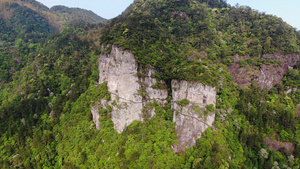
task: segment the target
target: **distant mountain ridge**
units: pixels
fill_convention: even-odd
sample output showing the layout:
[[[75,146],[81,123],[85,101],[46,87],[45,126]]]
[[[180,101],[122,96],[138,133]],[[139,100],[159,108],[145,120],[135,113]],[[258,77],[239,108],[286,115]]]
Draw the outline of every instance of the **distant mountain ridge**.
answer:
[[[70,8],[65,6],[59,5],[58,5],[50,8],[50,12],[54,14],[58,17],[59,20],[63,22],[63,25],[75,23],[89,23],[94,24],[101,23],[105,23],[107,20],[99,16],[93,12],[92,11],[79,8]]]
[[[88,10],[77,8],[71,8],[63,6],[60,5],[51,7],[50,9],[46,6],[39,2],[35,0],[1,0],[0,3],[1,10],[0,13],[0,18],[3,18],[8,19],[7,17],[12,16],[10,15],[14,12],[10,10],[9,15],[7,15],[7,10],[9,10],[11,5],[13,4],[17,4],[25,8],[27,8],[34,11],[38,14],[43,17],[48,21],[50,25],[60,30],[65,26],[69,24],[80,23],[91,23],[89,24],[105,23],[107,20],[99,16],[93,12]]]
[[[95,18],[90,12],[62,6],[57,6],[50,9],[34,0],[0,0],[0,168],[170,168],[222,168],[299,168],[300,164],[300,34],[292,27],[277,17],[261,13],[246,6],[234,7],[227,4],[225,0],[135,0],[122,14],[105,24],[83,24],[82,20],[92,23]],[[75,17],[80,15],[89,19]]]
[[[0,50],[2,53],[0,57],[0,83],[9,81],[14,71],[20,70],[25,64],[25,57],[21,58],[22,62],[18,62],[17,67],[15,64],[15,57],[19,58],[20,55],[25,51],[30,51],[29,47],[44,40],[56,31],[60,31],[65,27],[77,24],[79,25],[88,24],[100,24],[107,21],[103,18],[90,11],[78,8],[70,8],[63,6],[55,6],[50,9],[41,3],[35,0],[0,0]]]

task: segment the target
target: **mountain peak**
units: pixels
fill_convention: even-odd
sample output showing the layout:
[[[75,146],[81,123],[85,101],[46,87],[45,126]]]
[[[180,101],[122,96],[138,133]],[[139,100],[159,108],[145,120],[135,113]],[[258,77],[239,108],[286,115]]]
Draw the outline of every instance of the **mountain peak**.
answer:
[[[263,54],[278,52],[284,54],[295,53],[299,53],[299,40],[297,36],[298,33],[290,26],[277,17],[260,13],[249,8],[236,8],[229,5],[223,0],[174,0],[164,1],[156,0],[152,1],[144,0],[137,0],[120,16],[114,19],[104,28],[104,32],[100,38],[103,43],[108,44],[115,44],[122,48],[130,50],[137,55],[137,59],[140,64],[145,65],[150,64],[161,72],[161,78],[173,78],[188,80],[195,80],[204,75],[204,69],[196,71],[192,71],[188,74],[183,73],[184,67],[192,69],[190,58],[195,58],[195,64],[200,64],[198,60],[203,60],[201,53],[205,52],[209,55],[208,63],[218,58],[224,62],[230,62],[227,58],[236,54],[244,56],[248,54],[253,57],[259,57]],[[206,78],[201,78],[204,82],[212,85],[218,80],[217,76],[209,76]],[[212,74],[216,72],[211,70]]]
[[[66,25],[80,22],[83,23],[90,23],[94,24],[99,23],[103,23],[107,20],[103,18],[90,11],[78,8],[71,8],[63,6],[55,6],[50,9],[46,6],[39,2],[35,0],[1,0],[0,3],[1,10],[0,13],[0,18],[9,19],[13,16],[14,11],[11,7],[11,5],[16,4],[25,9],[26,8],[31,10],[35,12],[42,17],[43,17],[53,26],[57,29],[61,29]]]

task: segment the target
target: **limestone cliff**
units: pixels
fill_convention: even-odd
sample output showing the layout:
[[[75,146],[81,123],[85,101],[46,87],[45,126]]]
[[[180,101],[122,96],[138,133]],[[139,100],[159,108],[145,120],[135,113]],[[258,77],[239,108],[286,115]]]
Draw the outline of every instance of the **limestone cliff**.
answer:
[[[169,95],[166,83],[163,81],[158,81],[151,76],[157,71],[151,68],[146,68],[142,70],[138,70],[134,55],[128,51],[124,51],[113,45],[106,48],[112,50],[108,53],[102,52],[99,59],[99,84],[103,83],[107,83],[109,93],[111,93],[111,101],[101,100],[99,103],[92,107],[93,120],[97,129],[101,129],[99,122],[99,108],[102,107],[106,108],[109,104],[112,108],[111,114],[115,130],[120,133],[135,120],[142,121],[146,118],[150,118],[155,115],[155,109],[148,106],[155,101],[162,107],[167,103]],[[186,81],[173,80],[171,85],[172,95],[172,107],[174,111],[174,120],[176,133],[178,137],[179,144],[174,146],[174,151],[178,152],[183,151],[186,147],[190,147],[196,144],[196,139],[200,138],[202,133],[209,127],[212,127],[215,117],[214,111],[210,112],[206,110],[206,105],[211,105],[215,108],[216,100],[216,89],[212,87],[206,86],[199,83],[190,83]],[[188,100],[190,104],[184,105],[180,105],[180,101],[184,99]],[[102,51],[105,51],[103,47]],[[140,75],[138,76],[138,71]]]
[[[167,89],[153,88],[154,85],[159,84],[159,86],[166,86],[165,82],[163,81],[157,82],[156,78],[152,78],[151,75],[154,73],[156,73],[155,69],[147,69],[144,75],[141,79],[143,90],[145,93],[143,101],[143,106],[145,111],[149,118],[153,117],[155,114],[155,110],[154,108],[150,109],[147,108],[148,105],[154,102],[155,99],[158,103],[162,108],[166,102],[167,103],[168,94],[168,90]]]
[[[110,54],[105,53],[100,56],[99,61],[99,84],[103,83],[107,83],[108,90],[111,94],[111,101],[109,104],[113,107],[112,114],[112,120],[115,128],[117,132],[121,133],[124,129],[124,128],[130,124],[135,120],[142,121],[142,108],[143,110],[142,101],[142,96],[138,92],[141,88],[137,74],[137,67],[134,56],[130,53],[126,51],[121,50],[115,46],[113,46]]]
[[[123,51],[115,46],[109,46],[111,50],[110,54],[104,52],[100,55],[99,62],[99,84],[103,83],[107,83],[108,90],[111,94],[111,101],[107,103],[105,100],[101,100],[103,108],[108,104],[112,107],[112,120],[115,128],[117,132],[121,133],[127,126],[131,124],[134,120],[143,121],[143,110],[146,105],[156,100],[163,106],[168,96],[168,93],[166,89],[153,89],[152,86],[156,84],[156,79],[151,77],[151,74],[156,72],[152,69],[147,69],[145,74],[142,78],[138,78],[137,74],[138,72],[138,68],[133,54],[127,51]],[[145,112],[151,117],[155,114],[153,109]],[[100,118],[97,114],[93,113],[95,118]],[[100,123],[99,122],[94,119],[95,123]],[[93,108],[95,109],[95,105]]]
[[[184,81],[172,80],[172,96],[173,100],[172,107],[173,105],[174,115],[173,120],[175,124],[175,130],[178,137],[178,144],[173,147],[173,150],[176,152],[184,151],[188,147],[194,146],[196,144],[196,140],[201,137],[201,134],[209,127],[213,127],[212,124],[215,119],[215,112],[209,112],[206,108],[207,105],[213,105],[215,108],[216,100],[216,90],[214,87],[206,86],[200,83],[191,83]],[[185,105],[180,102],[184,100],[186,100]]]

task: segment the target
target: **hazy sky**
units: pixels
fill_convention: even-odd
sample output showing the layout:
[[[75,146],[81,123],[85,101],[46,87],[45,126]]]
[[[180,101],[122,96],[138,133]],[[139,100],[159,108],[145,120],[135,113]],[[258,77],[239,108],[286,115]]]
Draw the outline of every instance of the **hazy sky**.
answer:
[[[265,12],[268,14],[276,15],[277,17],[281,17],[284,21],[300,30],[300,0],[227,0],[227,2],[233,6],[237,3],[241,5],[246,5],[261,12]],[[117,16],[123,12],[134,0],[37,0],[49,7],[56,5],[64,5],[70,7],[78,7],[86,9],[91,10],[100,16],[105,18],[110,19]]]

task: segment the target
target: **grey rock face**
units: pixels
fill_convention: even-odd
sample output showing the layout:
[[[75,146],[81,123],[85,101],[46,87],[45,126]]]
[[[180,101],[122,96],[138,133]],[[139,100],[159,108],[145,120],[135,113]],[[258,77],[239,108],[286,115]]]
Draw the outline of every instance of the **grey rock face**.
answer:
[[[102,100],[92,107],[93,120],[97,129],[101,129],[99,122],[99,108],[101,107],[106,108],[109,104],[112,108],[111,115],[115,130],[120,133],[135,120],[142,121],[146,118],[152,118],[155,114],[155,109],[148,106],[155,101],[162,107],[168,102],[168,91],[167,86],[163,80],[159,82],[150,75],[157,72],[154,69],[148,68],[140,72],[142,75],[140,79],[137,75],[138,69],[133,53],[121,50],[112,44],[110,54],[101,54],[99,60],[99,84],[103,83],[107,83],[108,91],[111,95],[111,101]],[[211,104],[215,106],[216,102],[216,89],[212,87],[203,85],[200,83],[190,83],[186,81],[172,80],[172,107],[174,111],[174,118],[176,133],[178,137],[179,144],[174,146],[173,148],[175,152],[183,151],[188,147],[195,145],[197,140],[208,127],[213,127],[212,124],[215,118],[215,113],[206,111],[206,105]],[[183,106],[178,103],[184,99],[189,100],[189,104]]]
[[[288,94],[296,92],[298,89],[299,88],[290,88],[292,89],[288,89],[285,93],[286,94]]]
[[[173,105],[174,115],[173,120],[175,123],[175,130],[178,137],[178,144],[173,146],[173,150],[176,152],[180,152],[185,150],[186,148],[196,145],[196,140],[201,137],[201,134],[209,127],[213,127],[212,124],[215,119],[215,112],[208,112],[205,116],[206,106],[212,104],[215,106],[216,102],[216,90],[214,87],[206,86],[200,83],[191,83],[184,81],[172,80],[172,94],[173,100],[172,107]],[[178,103],[184,99],[186,99],[190,102],[186,105],[181,105]]]
[[[97,105],[92,106],[91,111],[93,118],[93,122],[95,123],[97,131],[98,130],[100,130],[101,129],[99,121],[100,116],[99,113],[99,104],[95,104]]]
[[[111,101],[109,104],[113,107],[112,114],[112,120],[115,128],[117,132],[121,133],[127,126],[131,124],[134,120],[143,121],[142,114],[143,105],[142,104],[142,96],[138,92],[141,88],[137,74],[137,67],[134,56],[130,52],[120,50],[120,49],[113,45],[112,50],[110,54],[104,54],[100,55],[99,62],[99,84],[103,83],[107,83],[108,90],[111,94]]]
[[[143,106],[144,108],[149,104],[154,102],[155,99],[158,103],[162,108],[166,102],[167,103],[168,94],[168,90],[166,89],[161,89],[155,88],[155,90],[152,86],[157,84],[157,82],[156,78],[152,78],[151,75],[157,72],[153,69],[147,69],[146,71],[146,75],[141,79],[142,85],[143,83],[143,88],[145,92],[145,96],[143,100]],[[146,110],[146,114],[147,113],[149,118],[152,118],[155,114],[155,109],[153,108],[154,109]],[[159,84],[162,85],[166,85],[164,81],[160,81]]]
[[[104,54],[100,55],[99,62],[99,84],[103,83],[107,83],[108,90],[111,94],[111,101],[106,103],[104,99],[101,102],[104,108],[108,103],[112,108],[112,120],[115,128],[117,132],[121,133],[127,126],[131,124],[134,120],[143,121],[143,109],[147,113],[150,118],[156,113],[154,109],[149,110],[144,108],[155,100],[162,106],[166,103],[166,100],[168,96],[168,92],[167,89],[154,89],[151,87],[157,83],[156,79],[151,77],[151,73],[155,73],[155,69],[147,69],[145,75],[140,80],[137,76],[138,69],[136,63],[136,61],[133,54],[127,51],[123,51],[112,44],[112,49],[110,54]],[[95,124],[100,128],[98,119],[99,117],[96,112],[96,107],[93,107],[92,112],[94,119]]]

